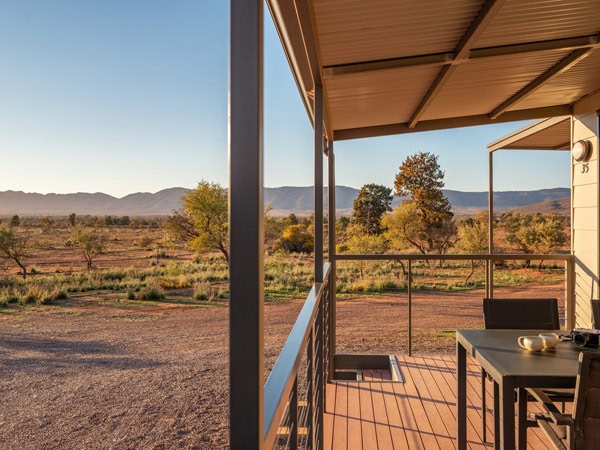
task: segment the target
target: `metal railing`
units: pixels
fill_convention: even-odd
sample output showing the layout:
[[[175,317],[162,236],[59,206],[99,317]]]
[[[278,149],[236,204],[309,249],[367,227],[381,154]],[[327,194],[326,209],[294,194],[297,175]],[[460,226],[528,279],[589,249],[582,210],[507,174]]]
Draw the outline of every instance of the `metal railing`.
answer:
[[[264,435],[263,448],[316,449],[323,448],[323,423],[326,383],[329,378],[330,362],[332,358],[330,346],[331,285],[334,275],[328,262],[324,267],[323,282],[314,284],[264,386]],[[500,254],[490,255],[394,254],[366,255],[344,254],[336,256],[336,261],[369,260],[391,260],[407,262],[408,327],[409,355],[412,354],[412,264],[416,261],[484,261],[486,269],[486,296],[493,296],[494,261],[525,261],[529,260],[560,261],[565,263],[565,306],[566,328],[572,328],[574,321],[574,257],[569,254]]]
[[[288,448],[293,450],[299,448],[315,449],[322,448],[323,438],[323,423],[326,382],[328,378],[329,345],[330,283],[332,274],[330,270],[330,264],[324,264],[323,282],[314,284],[264,386],[264,448]],[[303,379],[299,379],[299,369],[304,358],[306,362],[306,372]],[[302,393],[305,400],[300,400]]]
[[[492,255],[486,254],[467,255],[447,254],[336,254],[336,261],[370,261],[393,260],[407,263],[407,285],[408,307],[408,354],[412,357],[412,341],[413,331],[412,320],[413,290],[412,263],[416,261],[485,261],[485,286],[486,297],[493,297],[494,287],[494,261],[563,261],[565,265],[565,313],[566,329],[574,328],[575,318],[574,285],[574,257],[570,254],[496,254]]]

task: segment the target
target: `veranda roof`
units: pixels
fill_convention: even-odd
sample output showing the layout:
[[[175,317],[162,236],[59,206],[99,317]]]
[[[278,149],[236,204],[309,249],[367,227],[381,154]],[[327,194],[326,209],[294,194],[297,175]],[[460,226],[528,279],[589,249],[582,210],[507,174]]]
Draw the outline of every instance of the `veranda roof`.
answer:
[[[488,151],[494,151],[503,149],[508,150],[570,150],[571,144],[571,121],[570,116],[559,116],[545,119],[544,119],[528,125],[495,141],[488,144]]]
[[[323,85],[325,110],[324,122],[328,139],[339,140],[572,114],[572,104],[600,89],[600,2],[596,0],[399,0],[267,0],[308,113],[314,119],[313,91],[316,83]]]

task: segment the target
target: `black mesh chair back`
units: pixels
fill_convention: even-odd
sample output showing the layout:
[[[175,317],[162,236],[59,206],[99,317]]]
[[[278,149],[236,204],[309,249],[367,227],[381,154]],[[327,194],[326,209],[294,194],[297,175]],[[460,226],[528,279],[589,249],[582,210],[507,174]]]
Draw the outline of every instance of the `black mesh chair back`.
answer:
[[[527,299],[520,298],[505,299],[493,298],[495,299],[483,298],[484,325],[486,329],[515,329],[556,330],[560,329],[558,312],[557,298]],[[487,442],[486,396],[486,390],[485,386],[487,375],[483,367],[481,371],[482,403],[482,433],[483,441]]]
[[[592,301],[591,299],[592,313],[592,326],[597,329],[600,328],[600,300],[594,299]]]
[[[483,301],[484,323],[486,329],[531,329],[558,330],[560,327],[558,312],[558,304],[556,298],[500,299],[496,298],[492,299],[486,298]]]

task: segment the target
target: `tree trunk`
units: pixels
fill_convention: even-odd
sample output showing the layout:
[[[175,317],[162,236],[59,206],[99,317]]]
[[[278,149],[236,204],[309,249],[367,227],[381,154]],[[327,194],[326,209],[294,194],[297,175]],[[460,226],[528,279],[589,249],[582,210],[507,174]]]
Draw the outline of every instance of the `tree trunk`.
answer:
[[[15,258],[14,259],[16,263],[20,268],[22,272],[22,276],[24,280],[26,280],[27,274],[27,270],[25,265],[19,260]]]
[[[469,279],[471,278],[474,273],[475,269],[475,260],[471,260],[471,270],[469,274],[468,275],[465,280],[465,284],[468,283]]]

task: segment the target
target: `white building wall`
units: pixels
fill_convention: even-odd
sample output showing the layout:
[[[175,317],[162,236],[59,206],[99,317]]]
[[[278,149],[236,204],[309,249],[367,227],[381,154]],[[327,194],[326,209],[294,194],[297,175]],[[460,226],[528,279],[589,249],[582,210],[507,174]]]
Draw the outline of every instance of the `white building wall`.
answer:
[[[573,162],[572,167],[572,247],[575,260],[575,326],[587,328],[592,327],[591,301],[600,299],[599,285],[600,253],[599,239],[600,227],[599,215],[600,191],[599,175],[598,114],[600,107],[600,93],[575,105],[572,132],[572,143],[582,140],[588,140],[592,142],[593,150],[590,160],[586,162]]]

